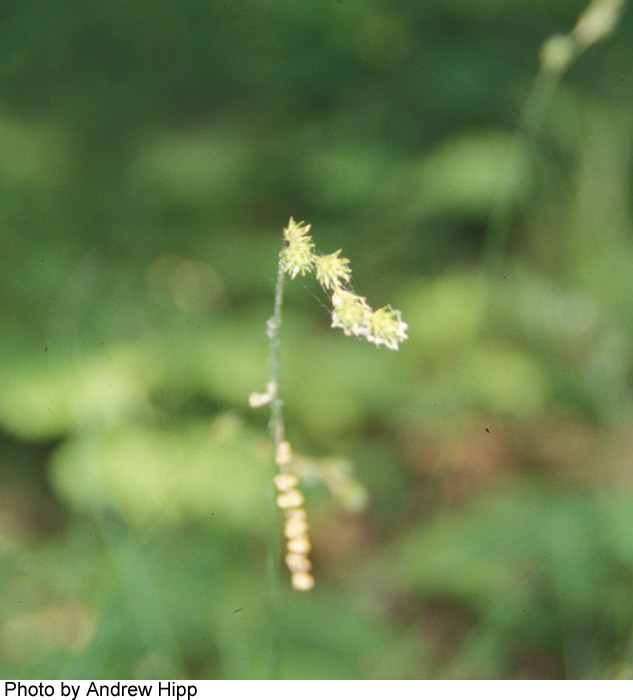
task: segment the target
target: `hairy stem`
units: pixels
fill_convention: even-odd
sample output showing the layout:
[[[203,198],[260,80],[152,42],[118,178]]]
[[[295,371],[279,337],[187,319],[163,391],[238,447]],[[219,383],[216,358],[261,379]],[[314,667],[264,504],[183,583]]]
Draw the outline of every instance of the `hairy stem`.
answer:
[[[271,680],[279,679],[281,659],[280,624],[280,577],[279,560],[280,556],[279,521],[279,510],[276,503],[276,493],[271,481],[269,493],[269,525],[267,559],[267,571],[269,598],[269,607],[271,638],[270,649],[269,676]],[[274,315],[267,321],[267,333],[269,340],[269,385],[273,391],[273,397],[270,404],[271,410],[269,428],[274,444],[274,455],[278,452],[279,446],[284,439],[285,429],[282,410],[283,403],[280,396],[281,370],[281,332],[284,278],[285,274],[283,264],[280,259],[275,290]],[[275,474],[278,467],[275,463]]]
[[[285,272],[283,264],[280,259],[278,270],[275,293],[274,315],[267,321],[267,333],[269,340],[269,382],[274,388],[274,394],[271,404],[271,414],[269,429],[274,442],[275,453],[284,439],[285,431],[282,410],[283,403],[280,397],[281,371],[281,338],[282,310]]]

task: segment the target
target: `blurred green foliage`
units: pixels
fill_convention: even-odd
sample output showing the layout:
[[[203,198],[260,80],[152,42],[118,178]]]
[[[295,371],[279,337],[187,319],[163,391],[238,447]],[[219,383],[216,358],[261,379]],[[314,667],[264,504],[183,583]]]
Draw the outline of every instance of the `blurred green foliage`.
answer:
[[[410,3],[264,0],[40,3],[27,0],[0,9],[0,675],[6,678],[265,678],[274,671],[286,678],[584,678],[629,676],[633,659],[633,440],[633,229],[630,209],[633,24],[629,12],[613,36],[581,57],[547,102],[534,99],[539,50],[548,35],[571,30],[585,3],[575,0]],[[265,415],[248,409],[248,393],[262,390],[267,376],[265,321],[270,316],[281,230],[291,216],[313,223],[314,239],[325,253],[342,248],[353,264],[356,288],[376,307],[389,302],[403,311],[410,338],[396,355],[333,332],[317,285],[296,281],[288,285],[283,333],[284,395],[288,434],[296,450],[331,470],[323,482],[313,470],[305,483],[317,585],[308,595],[281,590],[281,616],[272,622],[266,576],[272,460]],[[349,460],[370,501],[364,511],[350,511],[328,489]]]

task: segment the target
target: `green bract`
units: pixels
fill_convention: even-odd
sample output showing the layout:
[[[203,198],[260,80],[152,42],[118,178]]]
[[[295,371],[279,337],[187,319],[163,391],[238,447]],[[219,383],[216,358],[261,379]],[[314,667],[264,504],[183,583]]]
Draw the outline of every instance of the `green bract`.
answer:
[[[348,259],[339,257],[341,250],[334,253],[316,258],[315,262],[317,279],[324,289],[328,289],[332,290],[344,283],[348,282],[351,275],[351,271],[348,265],[350,261]]]
[[[314,257],[312,251],[314,245],[310,239],[305,239],[301,240],[291,240],[282,251],[280,255],[282,263],[286,272],[294,279],[297,274],[305,275],[307,273],[312,271],[314,264]]]
[[[353,293],[341,288],[335,288],[332,295],[332,302],[333,306],[332,317],[332,327],[343,329],[345,335],[367,336],[369,328],[369,322],[372,312],[371,308],[367,303],[365,299]]]
[[[393,309],[389,305],[376,311],[371,315],[370,324],[370,332],[367,337],[369,341],[378,345],[382,344],[391,349],[397,350],[399,342],[407,339],[406,331],[408,326],[402,320],[401,312]]]
[[[298,223],[291,218],[288,226],[284,231],[285,244],[280,256],[281,263],[285,271],[294,279],[298,273],[303,276],[307,273],[312,271],[315,261],[315,257],[313,253],[314,243],[308,233],[310,229],[310,224],[306,225],[302,222]]]

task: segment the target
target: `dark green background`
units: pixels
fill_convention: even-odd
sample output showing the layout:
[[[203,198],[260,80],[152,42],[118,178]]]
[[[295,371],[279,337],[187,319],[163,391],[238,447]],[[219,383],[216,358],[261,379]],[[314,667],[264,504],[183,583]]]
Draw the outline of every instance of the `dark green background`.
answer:
[[[615,34],[580,57],[548,101],[539,102],[539,49],[551,34],[570,31],[586,3],[573,0],[500,0],[416,2],[296,0],[23,2],[0,8],[0,675],[5,678],[344,678],[591,678],[629,675],[633,610],[633,248],[630,204],[633,137],[633,18],[626,13]],[[356,290],[375,308],[389,303],[402,310],[411,338],[395,353],[330,330],[328,301],[312,279],[288,284],[283,339],[284,396],[288,435],[296,449],[336,476],[350,462],[369,499],[364,511],[352,512],[319,481],[305,483],[317,585],[309,595],[292,592],[283,569],[279,617],[271,620],[266,568],[273,468],[265,410],[251,411],[246,398],[267,380],[266,320],[271,314],[281,231],[290,217],[311,222],[317,249],[350,257]],[[277,666],[269,654],[275,637],[281,645]]]

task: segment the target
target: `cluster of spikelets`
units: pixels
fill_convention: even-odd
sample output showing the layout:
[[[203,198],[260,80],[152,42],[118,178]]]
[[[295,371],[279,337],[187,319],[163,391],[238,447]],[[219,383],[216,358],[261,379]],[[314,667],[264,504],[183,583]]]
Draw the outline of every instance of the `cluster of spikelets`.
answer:
[[[274,477],[274,482],[279,493],[276,500],[278,506],[285,513],[284,532],[286,540],[285,562],[291,574],[291,582],[294,590],[307,591],[314,587],[314,579],[310,571],[312,566],[308,556],[311,550],[311,545],[308,535],[308,525],[306,512],[302,507],[304,503],[304,496],[298,488],[299,481],[298,477],[287,470],[292,461],[292,453],[290,445],[287,441],[282,441],[277,448],[276,463],[282,471]]]
[[[365,299],[346,288],[351,278],[351,271],[348,259],[340,257],[341,250],[328,255],[316,255],[314,243],[309,233],[311,226],[302,222],[298,223],[291,218],[289,224],[284,230],[284,245],[280,257],[284,270],[293,279],[299,274],[303,276],[314,271],[318,281],[331,298],[332,304],[332,327],[342,329],[346,335],[363,337],[378,346],[383,345],[392,350],[397,350],[400,342],[407,339],[407,324],[403,322],[401,312],[389,306],[373,311]]]

